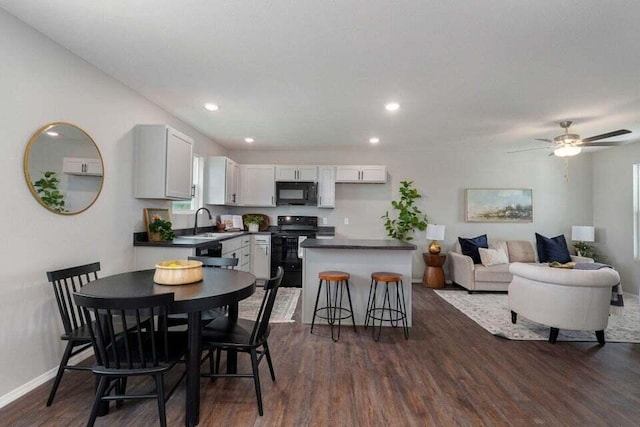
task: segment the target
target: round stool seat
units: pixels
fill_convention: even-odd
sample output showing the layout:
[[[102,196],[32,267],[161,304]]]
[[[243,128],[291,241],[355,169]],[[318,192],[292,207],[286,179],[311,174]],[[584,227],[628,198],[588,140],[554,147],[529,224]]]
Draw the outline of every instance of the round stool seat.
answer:
[[[400,281],[404,278],[401,274],[390,272],[375,272],[371,274],[372,281],[373,280],[380,282],[396,282]]]
[[[340,271],[324,271],[319,273],[319,279],[323,280],[334,281],[341,281],[348,280],[350,277],[349,273],[344,272]]]

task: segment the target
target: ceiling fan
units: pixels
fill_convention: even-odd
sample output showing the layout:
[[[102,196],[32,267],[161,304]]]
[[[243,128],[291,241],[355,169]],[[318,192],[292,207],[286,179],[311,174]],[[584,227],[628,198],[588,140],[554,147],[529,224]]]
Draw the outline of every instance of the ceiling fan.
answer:
[[[554,155],[560,157],[565,157],[577,155],[581,152],[583,147],[610,147],[627,143],[623,141],[601,141],[601,140],[631,133],[631,131],[626,129],[621,129],[581,139],[579,134],[569,133],[568,129],[573,122],[568,120],[560,122],[560,127],[564,130],[564,134],[558,136],[553,139],[536,138],[537,141],[554,144],[552,146],[512,151],[510,153],[543,149],[554,149],[550,156]]]

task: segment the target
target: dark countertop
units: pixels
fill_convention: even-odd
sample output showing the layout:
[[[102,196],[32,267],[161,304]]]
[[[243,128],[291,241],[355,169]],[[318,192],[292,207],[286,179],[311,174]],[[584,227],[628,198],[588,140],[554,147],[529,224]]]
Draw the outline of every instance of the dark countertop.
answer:
[[[307,239],[300,244],[301,248],[328,249],[362,249],[385,250],[415,250],[417,247],[413,244],[398,240],[366,239],[339,239]]]
[[[175,230],[176,238],[171,241],[152,242],[148,241],[148,237],[146,232],[133,233],[133,246],[158,247],[173,247],[196,248],[209,246],[213,242],[219,242],[247,235],[269,235],[278,230],[276,226],[270,226],[269,230],[260,232],[250,232],[246,231],[239,233],[230,234],[225,236],[226,233],[217,233],[215,227],[203,227],[199,228],[199,233],[205,233],[209,232],[219,234],[214,238],[210,239],[194,238],[188,236],[193,233],[192,228]],[[319,226],[317,236],[333,236],[335,233],[335,228],[331,226]]]

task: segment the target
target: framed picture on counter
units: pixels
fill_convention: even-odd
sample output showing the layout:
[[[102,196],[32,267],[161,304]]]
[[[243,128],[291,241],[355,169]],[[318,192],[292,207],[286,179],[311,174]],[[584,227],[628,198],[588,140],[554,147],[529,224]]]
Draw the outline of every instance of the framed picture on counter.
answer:
[[[171,222],[171,217],[170,210],[165,208],[144,208],[143,211],[146,229],[149,236],[151,235],[150,224],[154,221],[158,219],[166,221]]]
[[[533,206],[532,189],[466,189],[465,200],[465,222],[529,223],[533,221]]]

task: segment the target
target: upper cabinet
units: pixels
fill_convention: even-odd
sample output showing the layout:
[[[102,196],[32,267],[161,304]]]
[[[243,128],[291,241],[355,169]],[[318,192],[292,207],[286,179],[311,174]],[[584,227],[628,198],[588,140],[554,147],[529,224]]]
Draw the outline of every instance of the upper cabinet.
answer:
[[[63,173],[71,175],[78,175],[101,176],[103,175],[101,159],[97,158],[90,159],[70,157],[65,157],[63,160]]]
[[[317,166],[313,166],[305,165],[307,166],[287,165],[280,165],[275,167],[276,173],[276,181],[309,181],[314,182],[318,180],[318,170]]]
[[[192,182],[193,139],[165,125],[137,125],[135,129],[134,156],[134,197],[139,198],[180,200],[191,200]]]
[[[276,205],[275,200],[275,166],[271,165],[240,165],[240,172],[241,192],[240,204],[244,206],[267,207],[271,207]]]
[[[336,183],[386,183],[386,167],[377,165],[369,166],[336,166]]]
[[[323,208],[335,208],[335,194],[336,172],[336,166],[318,166],[318,207]]]
[[[232,160],[226,157],[208,157],[206,162],[205,173],[205,184],[204,203],[214,205],[235,205],[239,204],[239,183],[240,177],[238,164]]]

